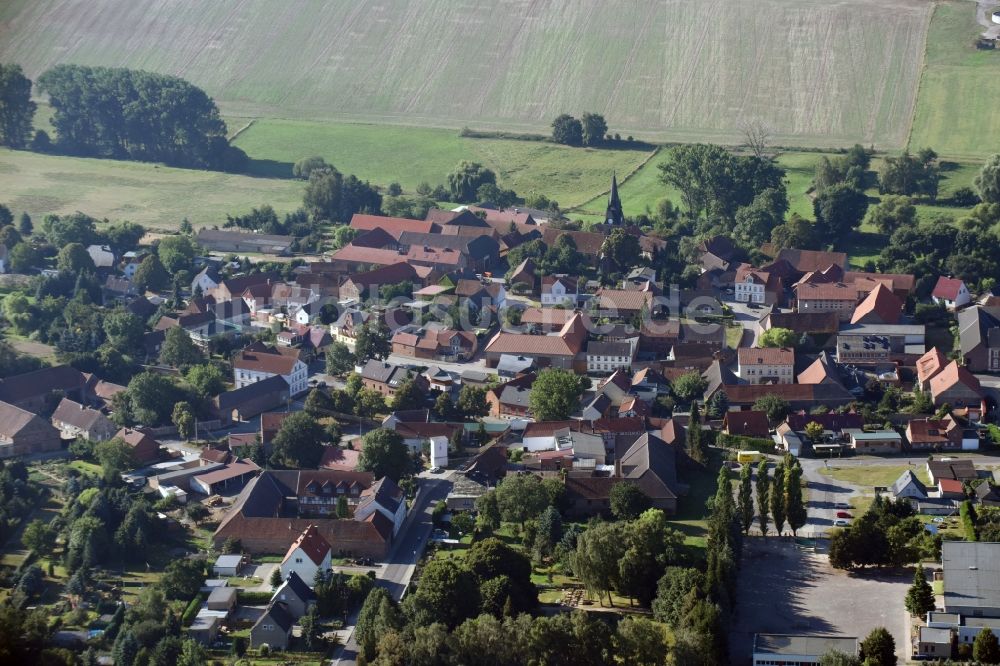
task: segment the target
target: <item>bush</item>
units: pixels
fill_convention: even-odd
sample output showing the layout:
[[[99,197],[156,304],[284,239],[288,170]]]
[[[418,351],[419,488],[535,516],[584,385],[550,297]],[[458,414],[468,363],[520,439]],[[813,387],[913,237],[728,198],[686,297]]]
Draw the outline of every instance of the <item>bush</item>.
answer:
[[[237,593],[237,600],[240,605],[263,605],[268,603],[273,595],[271,592],[255,592],[239,589]]]
[[[270,647],[267,643],[262,643],[258,649],[258,655],[262,657],[266,657],[270,655],[271,651]]]
[[[205,601],[206,597],[204,593],[199,593],[189,602],[184,611],[182,617],[182,625],[186,627],[191,625],[196,617],[203,602]]]

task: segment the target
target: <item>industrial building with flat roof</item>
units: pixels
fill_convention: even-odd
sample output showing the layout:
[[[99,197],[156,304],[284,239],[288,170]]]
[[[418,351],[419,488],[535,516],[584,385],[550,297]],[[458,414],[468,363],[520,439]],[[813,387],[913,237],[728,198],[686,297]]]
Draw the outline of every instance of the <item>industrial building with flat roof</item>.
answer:
[[[852,656],[858,655],[858,639],[854,637],[836,637],[800,635],[756,634],[754,638],[753,657],[753,666],[803,666],[819,664],[820,657],[833,649]]]
[[[942,545],[942,564],[944,576],[944,610],[948,613],[955,613],[972,617],[1000,617],[1000,543],[985,542],[945,541]]]

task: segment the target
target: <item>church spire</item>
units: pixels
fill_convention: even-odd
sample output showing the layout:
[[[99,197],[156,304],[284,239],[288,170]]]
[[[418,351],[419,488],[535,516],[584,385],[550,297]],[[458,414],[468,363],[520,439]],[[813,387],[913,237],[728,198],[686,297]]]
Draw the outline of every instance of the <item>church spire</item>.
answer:
[[[620,226],[624,224],[624,216],[621,201],[619,195],[616,177],[616,173],[613,172],[612,183],[610,193],[609,201],[605,217],[605,223],[609,225]]]

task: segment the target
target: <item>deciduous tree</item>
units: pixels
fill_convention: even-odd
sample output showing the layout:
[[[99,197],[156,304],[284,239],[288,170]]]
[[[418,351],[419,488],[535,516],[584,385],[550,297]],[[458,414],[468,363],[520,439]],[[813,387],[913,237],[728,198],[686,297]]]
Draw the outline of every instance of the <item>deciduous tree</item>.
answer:
[[[974,178],[974,185],[979,196],[982,201],[988,203],[1000,203],[1000,154],[995,154],[988,159],[981,169],[979,174]]]
[[[871,666],[895,666],[897,662],[895,651],[895,643],[891,634],[883,627],[877,627],[870,632],[860,645],[860,658],[867,664]]]
[[[363,447],[359,462],[359,469],[371,472],[378,478],[385,476],[397,482],[410,471],[410,458],[408,450],[401,436],[394,431],[384,428],[377,428],[367,433],[363,438]]]
[[[578,146],[582,144],[584,139],[584,129],[581,121],[567,114],[561,114],[554,119],[552,123],[552,140],[556,143],[573,146]]]
[[[36,105],[31,99],[32,82],[23,74],[20,64],[0,64],[0,144],[13,148],[22,148],[28,145],[33,127],[33,121]]]
[[[285,418],[273,440],[271,459],[273,464],[294,468],[314,469],[318,466],[324,452],[323,441],[325,437],[323,427],[305,411],[293,413]]]
[[[758,345],[762,347],[771,347],[775,348],[788,347],[793,347],[798,339],[795,332],[785,328],[775,327],[763,332],[758,339]]]
[[[581,378],[571,371],[555,368],[546,368],[540,372],[532,386],[529,398],[529,404],[534,418],[539,421],[553,421],[564,420],[579,409],[581,396],[584,390]]]
[[[204,358],[202,352],[194,343],[186,330],[178,325],[167,330],[161,349],[159,359],[163,364],[178,368],[185,368],[203,363]]]
[[[610,503],[612,515],[619,520],[633,520],[650,507],[650,499],[637,484],[625,482],[618,482],[612,488],[610,494]]]

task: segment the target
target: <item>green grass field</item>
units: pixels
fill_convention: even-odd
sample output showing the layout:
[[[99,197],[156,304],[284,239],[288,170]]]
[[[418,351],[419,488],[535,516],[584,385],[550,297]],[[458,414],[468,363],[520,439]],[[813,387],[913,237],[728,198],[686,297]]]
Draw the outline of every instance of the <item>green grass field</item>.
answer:
[[[433,185],[445,183],[447,174],[462,160],[480,162],[496,172],[502,186],[513,189],[523,197],[537,192],[555,199],[564,207],[573,207],[609,188],[612,171],[625,175],[640,165],[650,154],[642,150],[599,150],[520,140],[463,138],[454,130],[363,124],[264,119],[258,121],[239,135],[235,143],[253,158],[252,172],[264,176],[290,177],[293,163],[301,158],[315,155],[322,156],[344,173],[351,173],[380,185],[398,182],[410,193],[423,181]],[[230,128],[240,121],[229,118]]]
[[[974,38],[984,30],[975,20],[975,3],[961,1],[937,3],[928,34],[925,63],[909,145],[915,150],[930,145],[942,155],[958,158],[981,158],[1000,151],[1000,51],[979,51],[974,46]]]
[[[720,0],[714,3],[642,1],[624,5],[597,0],[554,0],[545,3],[435,0],[367,0],[348,2],[244,0],[237,5],[186,0],[108,0],[98,4],[48,0],[10,0],[0,4],[0,61],[20,62],[32,78],[59,62],[139,68],[183,76],[216,98],[226,114],[344,120],[458,128],[466,124],[511,129],[544,129],[558,113],[592,110],[605,114],[613,130],[662,140],[738,142],[744,119],[761,119],[773,126],[783,145],[833,146],[856,141],[900,148],[907,139],[926,32],[933,4],[924,0],[761,0]]]
[[[922,466],[912,467],[905,465],[865,465],[838,467],[836,463],[831,461],[829,468],[820,469],[821,473],[834,479],[863,487],[873,487],[878,486],[887,487],[897,480],[902,473],[908,469],[913,470],[917,477],[924,483],[930,483],[926,468]]]
[[[227,213],[243,213],[266,202],[280,212],[292,211],[300,205],[303,187],[301,181],[285,180],[172,168],[146,163],[54,156],[0,149],[0,199],[17,214],[25,210],[37,221],[49,213],[64,214],[81,211],[100,219],[118,220],[127,219],[154,229],[174,230],[185,216],[196,226],[222,224]]]

